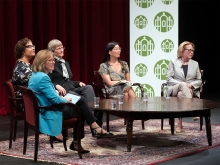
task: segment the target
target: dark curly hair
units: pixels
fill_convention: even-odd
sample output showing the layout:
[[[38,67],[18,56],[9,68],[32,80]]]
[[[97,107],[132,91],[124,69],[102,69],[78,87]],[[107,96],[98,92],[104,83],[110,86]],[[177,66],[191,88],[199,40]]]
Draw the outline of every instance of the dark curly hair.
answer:
[[[24,50],[25,52],[26,45],[27,43],[31,41],[31,40],[26,37],[22,39],[17,42],[14,49],[15,53],[16,60],[17,59],[18,59],[22,57],[23,55]]]

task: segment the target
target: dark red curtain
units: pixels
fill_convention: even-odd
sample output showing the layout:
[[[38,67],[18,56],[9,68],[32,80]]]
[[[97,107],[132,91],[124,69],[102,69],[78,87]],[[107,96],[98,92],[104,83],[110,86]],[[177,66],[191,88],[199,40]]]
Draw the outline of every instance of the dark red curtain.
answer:
[[[55,38],[61,40],[66,49],[65,50],[65,59],[70,62],[74,80],[79,80],[88,84],[91,84],[93,77],[93,70],[97,70],[104,53],[106,44],[111,41],[118,41],[123,50],[120,58],[128,62],[129,62],[129,0],[0,0],[0,71],[0,83],[11,78],[14,65],[16,60],[14,56],[14,47],[17,41],[25,37],[30,38],[36,47],[36,53],[42,49],[46,49],[49,41]],[[7,96],[4,87],[0,84],[0,89],[1,93],[0,98],[0,114],[4,114],[6,110],[9,112]]]

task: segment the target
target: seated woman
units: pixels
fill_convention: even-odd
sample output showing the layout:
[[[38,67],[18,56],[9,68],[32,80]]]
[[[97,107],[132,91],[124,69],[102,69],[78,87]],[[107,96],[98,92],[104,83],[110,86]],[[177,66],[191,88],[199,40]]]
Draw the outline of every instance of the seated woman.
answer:
[[[25,37],[17,42],[14,49],[15,53],[15,56],[17,60],[13,70],[12,79],[12,83],[15,88],[18,85],[25,86],[29,85],[28,84],[29,79],[32,74],[32,71],[30,61],[35,55],[35,47],[30,39],[29,39]],[[24,108],[22,103],[20,103],[19,105],[18,103],[17,111],[23,111]],[[16,94],[16,97],[21,97],[21,93],[20,92],[15,90]]]
[[[37,53],[32,65],[32,69],[33,71],[32,75],[29,80],[28,85],[29,88],[32,89],[38,99],[39,105],[42,106],[49,106],[61,103],[70,102],[70,98],[67,97],[65,98],[58,95],[51,80],[47,74],[53,71],[55,62],[54,57],[52,52],[48,50],[42,50]],[[72,109],[68,107],[65,107],[59,111],[42,112],[40,115],[40,120],[43,122],[40,122],[40,132],[52,136],[56,136],[61,133],[62,125],[62,120],[77,117]],[[83,97],[81,99],[75,104],[80,108],[81,112],[82,120],[82,138],[84,138],[84,122],[86,121],[91,127],[94,132],[93,132],[96,137],[109,137],[114,134],[107,132],[103,129],[98,126],[96,122],[96,119],[92,113]],[[72,150],[77,150],[77,131],[74,131],[74,141],[71,143],[70,148]],[[82,153],[87,153],[90,151],[82,149]],[[51,122],[51,113],[53,113],[53,119]]]
[[[105,84],[104,84],[110,97],[116,97],[116,95],[124,95],[124,98],[132,97],[136,97],[136,96],[132,88],[130,83],[126,83],[115,85],[117,86],[111,86],[114,84],[122,80],[125,80],[130,81],[130,77],[129,68],[127,62],[123,61],[119,59],[120,57],[121,49],[118,43],[116,42],[111,42],[107,44],[104,56],[100,65],[99,72],[102,77],[103,81],[104,79]]]
[[[195,46],[192,42],[184,41],[179,46],[177,53],[177,58],[171,60],[168,66],[167,75],[167,96],[170,96],[191,98],[194,96],[200,97],[200,93],[198,89],[201,85],[202,84],[201,75],[198,62],[192,60],[193,55],[195,50]],[[179,118],[178,123],[176,127],[176,132],[178,133],[182,132],[182,118]]]

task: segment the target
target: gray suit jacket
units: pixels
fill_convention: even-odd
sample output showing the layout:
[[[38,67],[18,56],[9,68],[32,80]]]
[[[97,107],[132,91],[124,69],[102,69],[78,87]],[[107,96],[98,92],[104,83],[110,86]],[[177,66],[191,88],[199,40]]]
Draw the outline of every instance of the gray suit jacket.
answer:
[[[198,90],[202,83],[200,70],[199,67],[198,62],[194,61],[195,60],[190,59],[188,63],[188,70],[186,78],[185,79],[184,71],[183,71],[181,58],[176,58],[178,59],[172,59],[169,64],[168,66],[166,80],[167,78],[167,92],[168,96],[170,96],[172,92],[172,87],[177,84],[181,82],[183,82],[190,83],[193,87],[193,92],[196,96],[200,97],[200,93],[199,90]]]

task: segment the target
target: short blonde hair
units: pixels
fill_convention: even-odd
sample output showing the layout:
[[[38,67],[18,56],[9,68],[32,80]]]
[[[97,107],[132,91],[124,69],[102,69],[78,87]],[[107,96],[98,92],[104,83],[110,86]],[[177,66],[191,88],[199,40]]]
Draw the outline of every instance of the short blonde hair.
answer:
[[[186,41],[183,42],[179,45],[177,53],[177,57],[180,58],[182,57],[182,54],[185,49],[186,45],[192,45],[192,46],[195,51],[195,46],[192,42]]]
[[[62,42],[57,39],[55,39],[51,40],[48,44],[48,48],[46,48],[50,51],[54,52],[55,49],[59,46],[63,45]]]
[[[45,72],[45,64],[48,59],[52,57],[53,57],[53,53],[51,51],[44,49],[46,50],[41,50],[37,53],[33,62],[32,67],[33,72]]]

